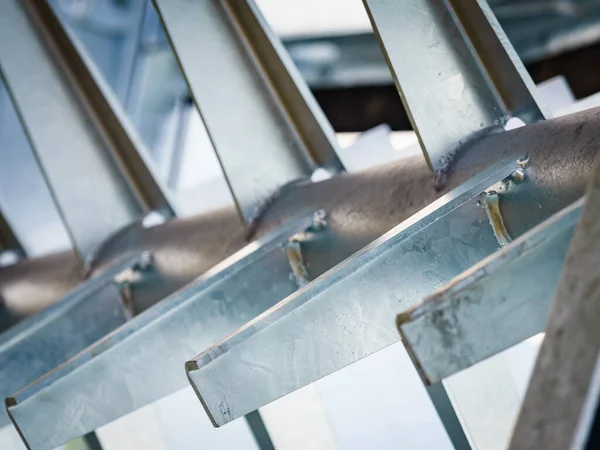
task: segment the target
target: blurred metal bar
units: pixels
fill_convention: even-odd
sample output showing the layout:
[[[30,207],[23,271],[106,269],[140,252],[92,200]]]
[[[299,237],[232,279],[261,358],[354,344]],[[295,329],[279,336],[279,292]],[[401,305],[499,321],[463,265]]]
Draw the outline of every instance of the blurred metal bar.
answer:
[[[426,387],[426,391],[451,442],[454,450],[471,450],[472,448],[455,408],[451,401],[445,386],[442,383]]]
[[[52,449],[160,398],[186,386],[186,379],[182,364],[198,348],[206,348],[262,313],[298,288],[295,278],[290,275],[291,270],[286,247],[292,237],[308,243],[323,225],[320,214],[312,214],[301,219],[291,220],[260,240],[253,242],[203,275],[190,285],[131,320],[126,324],[7,400],[9,415],[30,449]]]
[[[396,85],[430,166],[439,175],[447,172],[455,157],[464,145],[486,134],[501,130],[509,117],[516,116],[528,124],[547,117],[536,98],[535,86],[485,0],[363,0],[391,71]]]
[[[46,1],[24,0],[8,0],[0,2],[0,71],[74,245],[80,256],[84,258],[106,237],[135,220],[145,211],[154,209],[172,216],[172,207],[145,158],[145,150],[129,124],[119,104],[96,72],[95,68],[61,24]]]
[[[551,301],[556,289],[566,253],[583,205],[582,199],[549,219],[496,253],[477,264],[426,299],[419,305],[399,315],[397,321],[405,345],[425,384],[433,384],[543,331],[545,326]]]
[[[69,359],[126,321],[128,317],[127,306],[121,288],[123,276],[131,274],[127,271],[136,270],[142,263],[143,258],[139,253],[125,257],[107,269],[99,276],[81,284],[59,302],[47,309],[15,325],[0,335],[0,397],[6,398]],[[0,426],[8,424],[8,416],[3,411],[0,415]]]
[[[551,450],[597,448],[597,441],[594,446],[588,444],[597,414],[600,397],[600,328],[598,324],[600,316],[600,160],[598,160],[589,187],[586,203],[568,251],[565,265],[550,312],[546,332],[512,438],[510,448],[514,450],[545,449]]]
[[[17,252],[21,256],[25,256],[24,250],[19,240],[13,231],[11,227],[4,216],[0,210],[0,252],[7,250],[11,250]]]
[[[183,0],[154,0],[195,102],[199,110],[223,169],[239,211],[245,221],[252,222],[260,211],[260,206],[283,185],[299,179],[308,179],[317,166],[322,166],[334,173],[342,171],[343,167],[336,154],[337,142],[332,129],[277,36],[271,31],[252,0],[209,0],[194,2]]]
[[[259,450],[275,450],[275,449],[259,411],[254,411],[246,416],[246,420],[251,431],[258,446]]]

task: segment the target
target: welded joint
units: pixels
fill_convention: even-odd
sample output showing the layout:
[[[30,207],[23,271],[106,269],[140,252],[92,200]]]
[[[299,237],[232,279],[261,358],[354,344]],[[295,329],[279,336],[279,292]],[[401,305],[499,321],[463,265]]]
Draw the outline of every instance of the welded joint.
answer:
[[[309,233],[323,230],[327,225],[325,210],[318,210],[313,216],[311,225],[305,230],[290,237],[284,245],[291,271],[291,276],[296,282],[299,288],[303,287],[310,282],[310,275],[304,257],[302,250],[302,243],[308,239]]]
[[[117,230],[109,235],[94,248],[87,256],[83,264],[83,278],[88,279],[92,274],[102,260],[106,249],[110,249],[111,244],[129,235],[135,236],[139,233],[140,229],[150,228],[163,223],[169,219],[167,212],[159,210],[154,210],[149,212],[135,221]]]
[[[503,247],[510,243],[512,239],[505,225],[502,215],[500,205],[500,196],[508,191],[512,185],[519,184],[525,179],[526,173],[526,166],[530,158],[526,157],[517,161],[517,167],[513,173],[504,179],[493,185],[482,193],[481,198],[478,202],[485,210],[494,234],[500,246]]]
[[[128,320],[132,318],[135,314],[132,297],[133,297],[133,286],[143,280],[145,275],[153,266],[153,257],[151,253],[147,251],[142,252],[138,261],[130,267],[117,274],[113,279],[118,288],[125,314]]]
[[[459,159],[460,155],[468,149],[483,139],[491,135],[505,131],[503,123],[509,118],[505,117],[499,122],[489,127],[484,128],[473,133],[465,138],[458,141],[458,143],[448,150],[444,156],[440,157],[435,165],[434,176],[434,189],[438,191],[442,190],[446,185],[450,173],[454,165],[455,161]]]
[[[246,241],[250,241],[253,237],[266,214],[276,201],[285,194],[297,187],[297,186],[311,181],[309,177],[302,177],[297,179],[289,181],[278,188],[267,197],[260,202],[254,209],[252,213],[248,218],[246,222],[246,227],[244,235]]]

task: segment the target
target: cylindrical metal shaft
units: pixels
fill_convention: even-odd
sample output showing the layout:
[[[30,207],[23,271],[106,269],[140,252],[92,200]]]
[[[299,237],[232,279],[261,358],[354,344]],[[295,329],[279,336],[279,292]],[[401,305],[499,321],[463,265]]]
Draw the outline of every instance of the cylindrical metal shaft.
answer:
[[[600,108],[482,138],[463,151],[443,190],[437,193],[433,186],[433,177],[422,157],[413,157],[354,173],[341,175],[319,183],[306,183],[280,197],[266,213],[256,235],[262,235],[287,219],[322,208],[328,213],[328,226],[334,228],[337,239],[324,246],[307,244],[303,249],[312,277],[318,276],[331,266],[361,248],[436,199],[494,162],[508,158],[521,158],[527,155],[531,158],[530,174],[550,187],[557,202],[584,190],[584,186],[600,145]],[[98,256],[95,270],[100,270],[126,251],[144,249],[153,253],[156,275],[133,287],[132,295],[135,312],[140,312],[186,284],[245,245],[244,229],[233,207],[184,219],[176,219],[152,228],[134,227],[107,243]],[[18,315],[29,315],[41,310],[73,288],[83,275],[74,258],[67,253],[25,261],[0,270],[0,292],[8,313]],[[527,229],[527,216],[522,212],[531,207],[553,208],[551,204],[508,208],[503,212],[504,218],[516,234],[521,234],[520,223]],[[518,213],[521,217],[510,217]]]

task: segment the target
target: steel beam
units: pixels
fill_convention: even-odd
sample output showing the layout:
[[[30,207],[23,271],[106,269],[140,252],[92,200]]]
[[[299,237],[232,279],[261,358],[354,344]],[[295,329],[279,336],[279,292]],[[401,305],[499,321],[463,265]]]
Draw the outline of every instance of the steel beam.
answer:
[[[155,209],[171,216],[172,207],[145,158],[145,150],[113,95],[98,75],[92,63],[63,27],[46,1],[28,0],[7,0],[0,2],[0,71],[60,213],[79,256],[84,258],[106,237],[137,219],[146,210]]]
[[[182,363],[197,347],[204,348],[223,338],[297,289],[297,279],[290,274],[302,261],[289,256],[287,248],[291,243],[312,242],[314,234],[327,233],[322,214],[312,214],[307,217],[290,221],[263,238],[250,244],[203,275],[190,285],[146,311],[34,383],[7,399],[9,415],[30,449],[52,449],[187,385]]]
[[[520,414],[516,424],[510,447],[514,450],[541,449],[597,449],[598,429],[597,417],[600,394],[600,329],[597,324],[600,317],[600,293],[599,289],[600,265],[600,159],[590,183],[586,203],[568,251],[565,265],[550,312],[545,337],[539,353]]]
[[[140,253],[124,257],[97,277],[79,286],[60,301],[42,312],[15,325],[0,335],[0,397],[6,398],[75,355],[97,340],[103,337],[108,330],[112,330],[123,324],[129,316],[121,288],[124,281],[123,276],[128,276],[143,262]],[[8,424],[8,416],[4,412],[0,416],[0,426]]]
[[[399,315],[397,321],[403,341],[425,384],[433,384],[544,331],[551,302],[558,283],[566,252],[582,209],[582,199],[549,219],[496,253],[477,264],[426,299],[419,305]]]
[[[406,110],[431,168],[439,175],[447,171],[462,146],[482,136],[503,129],[504,123],[512,116],[520,117],[527,124],[548,117],[536,97],[534,84],[485,0],[363,0]]]
[[[244,219],[251,222],[260,211],[260,206],[280,188],[290,182],[309,178],[315,168],[321,166],[334,173],[342,171],[343,167],[336,154],[337,142],[332,129],[279,39],[270,29],[252,0],[209,0],[194,2],[183,0],[153,0],[180,64],[191,94],[203,120],[228,182],[239,211]]]

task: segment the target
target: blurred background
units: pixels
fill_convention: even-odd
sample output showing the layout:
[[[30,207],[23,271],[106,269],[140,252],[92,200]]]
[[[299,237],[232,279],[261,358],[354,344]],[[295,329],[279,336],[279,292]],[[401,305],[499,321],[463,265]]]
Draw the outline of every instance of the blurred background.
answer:
[[[152,164],[187,216],[233,203],[217,160],[153,6],[149,0],[49,0],[65,25],[75,33],[124,107],[143,140]],[[417,141],[398,95],[361,0],[256,0],[266,19],[282,40],[338,135],[343,150],[339,156],[349,171],[420,153]],[[260,410],[277,449],[443,449],[452,447],[401,343],[340,371]],[[543,100],[555,116],[600,105],[600,4],[599,0],[488,0],[500,22],[538,87]],[[0,80],[0,207],[13,215],[9,218],[16,228],[26,230],[24,246],[32,257],[70,248],[70,242],[52,202],[16,114]],[[245,421],[238,421],[215,431],[195,397],[176,393],[97,431],[105,450],[149,449],[162,450],[256,448]],[[540,339],[534,338],[469,370],[480,370],[482,385],[465,387],[486,396],[486,373],[494,371],[495,361],[503,360],[512,372],[506,376],[506,386],[491,387],[505,392],[505,404],[496,405],[494,413],[504,415],[506,420],[495,420],[491,414],[486,432],[491,448],[503,448],[498,442],[518,410]],[[0,440],[21,449],[16,437],[7,436],[13,431],[4,429]],[[0,255],[0,266],[14,262],[14,255]],[[485,398],[476,410],[485,416]]]

